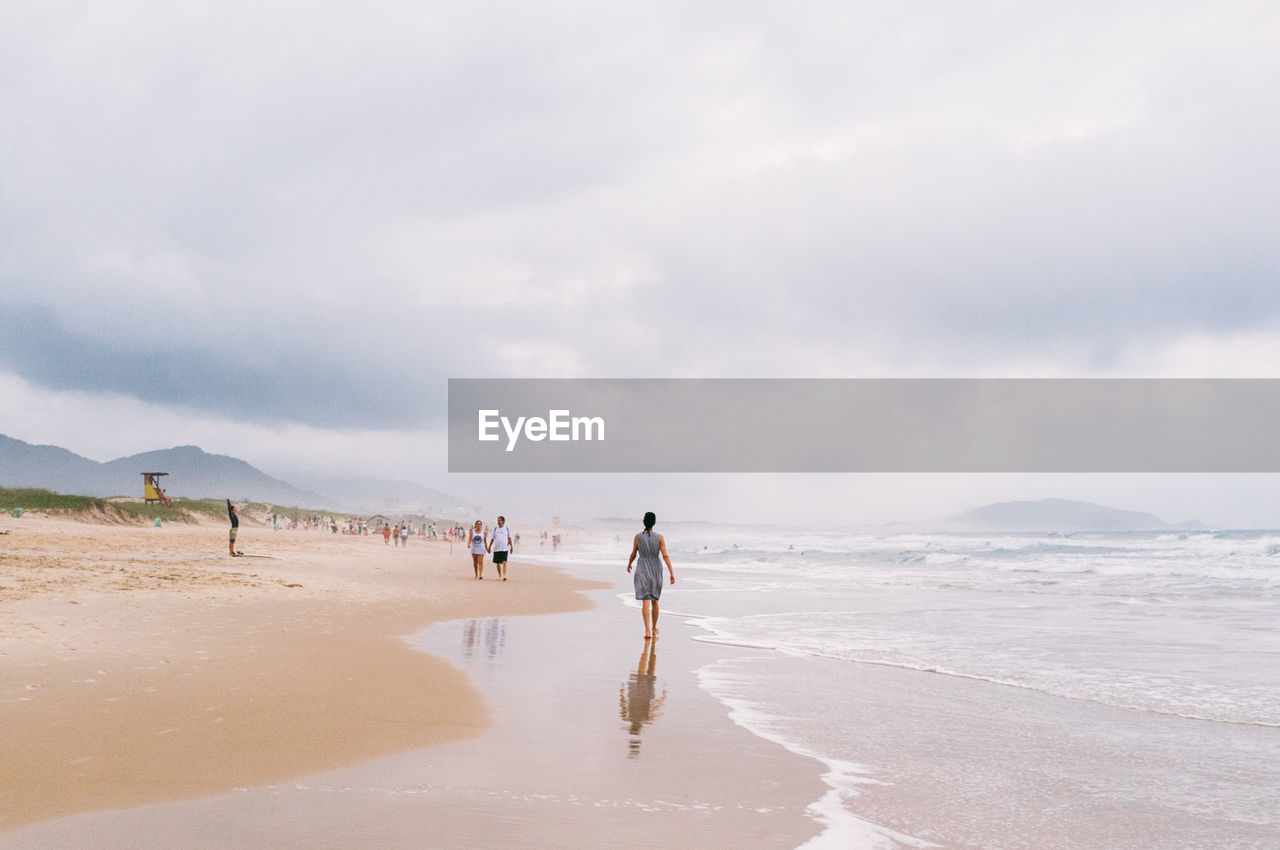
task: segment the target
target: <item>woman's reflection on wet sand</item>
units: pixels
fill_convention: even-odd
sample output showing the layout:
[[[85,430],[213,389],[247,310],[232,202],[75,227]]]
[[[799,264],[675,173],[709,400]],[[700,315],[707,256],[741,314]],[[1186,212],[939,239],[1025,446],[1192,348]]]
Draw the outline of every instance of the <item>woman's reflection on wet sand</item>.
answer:
[[[494,660],[506,644],[505,621],[497,618],[469,619],[463,624],[462,639],[465,654],[468,658],[473,657],[482,646],[490,660]]]
[[[655,674],[656,660],[655,641],[646,640],[637,669],[620,688],[620,717],[628,724],[629,744],[628,758],[638,758],[640,750],[640,731],[644,725],[651,722],[659,716],[667,695],[665,687],[661,696],[656,696],[656,679]]]

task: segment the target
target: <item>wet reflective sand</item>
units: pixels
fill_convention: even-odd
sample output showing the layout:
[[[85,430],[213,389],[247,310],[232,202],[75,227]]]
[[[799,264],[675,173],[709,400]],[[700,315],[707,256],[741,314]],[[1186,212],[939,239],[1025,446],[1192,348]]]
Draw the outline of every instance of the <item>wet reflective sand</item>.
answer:
[[[363,846],[397,847],[596,846],[641,839],[654,847],[795,847],[822,829],[804,810],[824,792],[813,764],[730,723],[726,709],[699,687],[694,670],[723,656],[726,651],[693,642],[690,629],[672,617],[663,621],[663,637],[648,648],[634,612],[619,606],[613,590],[593,593],[602,606],[592,611],[547,616],[458,620],[436,626],[413,640],[416,645],[460,667],[484,694],[494,726],[479,738],[400,755],[298,781],[242,791],[210,799],[72,817],[0,836],[0,847],[74,846],[91,836],[96,847],[135,847],[140,837],[162,836],[165,846],[204,847],[281,846],[336,847]]]

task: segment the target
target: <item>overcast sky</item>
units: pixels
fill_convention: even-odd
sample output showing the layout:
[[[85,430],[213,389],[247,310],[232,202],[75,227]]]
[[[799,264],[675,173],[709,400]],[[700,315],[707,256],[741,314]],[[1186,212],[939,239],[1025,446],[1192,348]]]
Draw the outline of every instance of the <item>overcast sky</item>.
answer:
[[[701,478],[568,477],[510,482],[445,474],[443,426],[448,377],[1280,376],[1280,176],[1273,157],[1280,148],[1280,8],[1273,3],[642,3],[259,3],[6,3],[0,43],[0,433],[102,459],[184,443],[241,457],[275,475],[295,470],[408,478],[490,504],[506,493],[616,512],[642,498],[709,515],[860,514],[880,520],[934,515],[1003,496],[1070,495],[1222,522],[1262,524],[1280,512],[1276,478],[1161,478]]]

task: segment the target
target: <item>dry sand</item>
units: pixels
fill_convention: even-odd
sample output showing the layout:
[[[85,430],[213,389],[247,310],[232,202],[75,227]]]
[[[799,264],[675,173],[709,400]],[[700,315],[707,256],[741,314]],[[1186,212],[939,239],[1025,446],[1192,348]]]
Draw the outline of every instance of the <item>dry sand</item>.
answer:
[[[350,537],[319,531],[276,531],[242,517],[239,548],[278,556],[280,560],[230,558],[226,553],[226,523],[122,525],[29,514],[0,523],[12,533],[0,537],[0,794],[0,831],[79,812],[202,797],[307,775],[404,751],[478,736],[490,723],[490,712],[464,672],[409,645],[404,637],[442,619],[545,613],[586,608],[592,603],[574,591],[592,586],[545,567],[513,564],[511,582],[475,581],[462,547],[411,538],[407,548],[388,547],[379,536]]]

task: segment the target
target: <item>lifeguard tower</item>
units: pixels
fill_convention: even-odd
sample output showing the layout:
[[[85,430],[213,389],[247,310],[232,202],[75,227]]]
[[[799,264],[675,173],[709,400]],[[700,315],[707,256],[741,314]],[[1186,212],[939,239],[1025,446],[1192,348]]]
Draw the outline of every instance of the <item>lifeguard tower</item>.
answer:
[[[165,472],[145,472],[141,473],[144,480],[144,501],[149,504],[155,502],[171,506],[171,500],[166,495],[164,490],[160,485],[159,478],[169,474]]]

